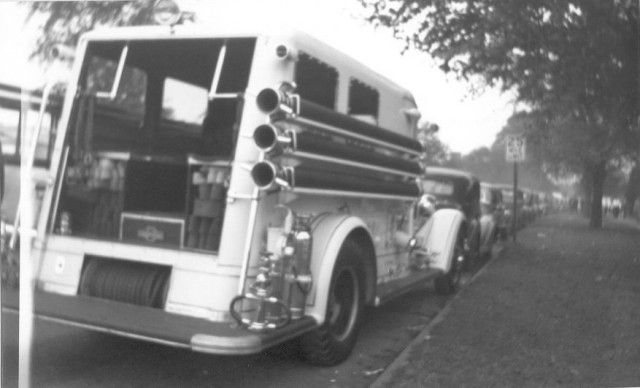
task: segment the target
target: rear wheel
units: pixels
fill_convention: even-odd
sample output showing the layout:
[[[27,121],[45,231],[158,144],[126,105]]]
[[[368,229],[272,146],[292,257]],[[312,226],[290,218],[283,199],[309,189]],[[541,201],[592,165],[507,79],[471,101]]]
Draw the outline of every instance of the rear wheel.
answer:
[[[455,245],[450,268],[448,272],[434,279],[434,284],[436,293],[442,295],[451,295],[459,288],[462,275],[462,267],[465,261],[464,248],[464,237],[460,231]]]
[[[360,247],[353,241],[347,240],[342,247],[338,256],[333,272],[330,287],[325,320],[321,326],[306,334],[301,339],[302,349],[307,361],[314,364],[328,366],[337,364],[345,360],[350,354],[355,344],[359,330],[363,310],[364,290],[364,273],[362,264],[365,257]]]

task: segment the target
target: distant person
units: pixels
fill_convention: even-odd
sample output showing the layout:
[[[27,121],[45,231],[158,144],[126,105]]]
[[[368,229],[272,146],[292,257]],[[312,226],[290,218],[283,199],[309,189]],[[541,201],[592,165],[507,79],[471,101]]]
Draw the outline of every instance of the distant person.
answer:
[[[631,171],[625,194],[625,201],[627,205],[624,211],[625,215],[629,216],[633,215],[633,207],[636,200],[640,195],[640,155],[636,159],[635,164]]]

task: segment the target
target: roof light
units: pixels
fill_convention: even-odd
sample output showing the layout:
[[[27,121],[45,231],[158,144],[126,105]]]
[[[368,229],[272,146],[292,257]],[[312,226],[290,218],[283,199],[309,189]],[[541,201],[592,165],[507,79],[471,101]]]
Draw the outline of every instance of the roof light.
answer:
[[[287,59],[292,60],[297,60],[297,52],[291,48],[283,44],[281,44],[276,47],[276,57],[279,59],[283,60]]]
[[[164,25],[173,25],[177,24],[180,20],[181,16],[181,12],[177,4],[171,0],[157,0],[154,6],[153,13],[154,20],[159,24]]]

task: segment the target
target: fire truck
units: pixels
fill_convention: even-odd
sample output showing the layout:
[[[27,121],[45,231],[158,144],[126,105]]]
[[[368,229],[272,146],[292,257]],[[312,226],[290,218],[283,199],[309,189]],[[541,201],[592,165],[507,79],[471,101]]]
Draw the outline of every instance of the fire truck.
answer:
[[[31,248],[34,290],[34,314],[43,319],[212,354],[248,355],[295,338],[309,363],[332,366],[347,358],[355,344],[365,305],[375,306],[432,281],[438,293],[453,293],[458,284],[464,253],[466,221],[457,209],[436,210],[432,198],[420,192],[422,144],[415,140],[419,113],[411,93],[321,40],[297,30],[215,30],[204,26],[180,24],[177,8],[164,7],[158,15],[162,25],[99,30],[84,35],[79,41],[66,93]],[[17,311],[17,301],[5,294],[4,308]]]

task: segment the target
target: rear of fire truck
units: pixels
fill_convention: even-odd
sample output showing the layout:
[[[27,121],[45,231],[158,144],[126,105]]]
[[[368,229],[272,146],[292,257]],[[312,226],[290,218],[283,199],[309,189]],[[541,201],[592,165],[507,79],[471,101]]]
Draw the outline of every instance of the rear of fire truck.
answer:
[[[299,99],[291,79],[295,63],[291,47],[261,33],[234,32],[214,33],[188,26],[177,26],[167,13],[168,26],[125,28],[88,34],[81,39],[60,122],[49,173],[51,178],[43,199],[32,253],[36,316],[53,321],[215,354],[250,354],[300,335],[309,361],[327,365],[343,361],[353,349],[364,303],[375,304],[435,276],[437,288],[451,291],[462,254],[460,234],[464,220],[459,212],[433,214],[433,208],[419,205],[420,144],[409,138]],[[423,210],[430,219],[421,228],[412,221]],[[283,147],[294,156],[280,160]],[[17,300],[2,303],[17,310]]]

